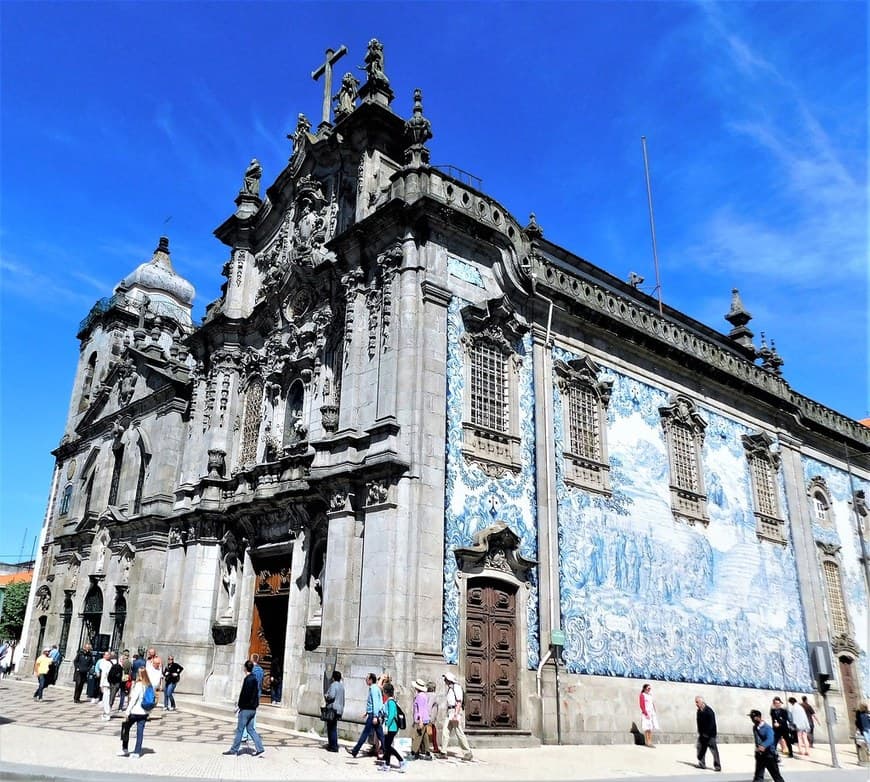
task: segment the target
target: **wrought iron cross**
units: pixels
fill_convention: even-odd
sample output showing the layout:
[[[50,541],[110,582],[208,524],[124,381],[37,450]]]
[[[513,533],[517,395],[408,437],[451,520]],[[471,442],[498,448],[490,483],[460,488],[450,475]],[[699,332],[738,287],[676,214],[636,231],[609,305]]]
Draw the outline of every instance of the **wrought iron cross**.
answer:
[[[325,62],[312,72],[312,78],[316,81],[321,75],[325,75],[323,106],[322,111],[322,125],[328,125],[330,122],[330,116],[332,93],[332,69],[334,64],[343,56],[347,53],[347,47],[343,45],[336,51],[327,48],[325,55],[326,57]]]

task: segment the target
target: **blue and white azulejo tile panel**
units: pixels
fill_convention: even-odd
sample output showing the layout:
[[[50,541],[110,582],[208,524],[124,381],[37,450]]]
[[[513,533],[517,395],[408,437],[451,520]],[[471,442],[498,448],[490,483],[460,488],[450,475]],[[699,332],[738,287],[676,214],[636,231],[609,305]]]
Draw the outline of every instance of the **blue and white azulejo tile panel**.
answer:
[[[751,430],[717,412],[698,406],[708,424],[702,457],[710,521],[707,527],[676,521],[671,513],[667,449],[658,409],[669,402],[668,392],[604,368],[599,378],[614,381],[606,428],[610,455],[612,496],[606,497],[565,484],[561,457],[564,439],[561,394],[554,392],[560,560],[560,592],[566,643],[564,656],[570,672],[805,691],[811,688],[797,577],[791,542],[784,546],[757,540],[749,467],[740,437]],[[553,358],[567,360],[576,357],[557,349]],[[780,503],[786,513],[784,486],[780,475]]]
[[[521,539],[520,552],[529,559],[537,560],[534,430],[534,405],[531,360],[531,339],[528,335],[515,346],[522,363],[519,374],[519,394],[522,467],[518,474],[509,473],[499,478],[488,477],[479,467],[467,462],[462,454],[462,425],[464,382],[463,349],[460,341],[465,330],[460,310],[469,303],[455,297],[448,308],[447,399],[447,454],[445,513],[445,561],[444,606],[442,646],[446,663],[458,663],[459,626],[460,610],[455,549],[471,545],[475,533],[499,521],[506,523]],[[539,661],[539,643],[537,574],[533,568],[527,606],[527,664],[530,669],[536,668]]]

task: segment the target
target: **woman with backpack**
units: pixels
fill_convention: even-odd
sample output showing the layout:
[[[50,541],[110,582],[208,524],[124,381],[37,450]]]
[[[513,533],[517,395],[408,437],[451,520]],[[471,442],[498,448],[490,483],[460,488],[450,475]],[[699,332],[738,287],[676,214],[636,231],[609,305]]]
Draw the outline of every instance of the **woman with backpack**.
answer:
[[[383,687],[384,695],[387,699],[384,705],[384,715],[383,720],[384,726],[383,770],[389,770],[391,761],[391,756],[395,756],[399,762],[398,770],[404,774],[406,767],[406,762],[393,745],[394,741],[399,729],[398,708],[394,696],[394,687],[391,682],[386,682]]]
[[[121,727],[121,741],[122,747],[118,754],[120,756],[128,756],[128,750],[130,732],[132,725],[136,724],[136,741],[134,751],[129,755],[132,759],[141,757],[145,722],[149,712],[156,703],[156,694],[149,680],[147,672],[143,667],[138,670],[137,678],[131,689],[129,701],[126,711],[126,715]]]

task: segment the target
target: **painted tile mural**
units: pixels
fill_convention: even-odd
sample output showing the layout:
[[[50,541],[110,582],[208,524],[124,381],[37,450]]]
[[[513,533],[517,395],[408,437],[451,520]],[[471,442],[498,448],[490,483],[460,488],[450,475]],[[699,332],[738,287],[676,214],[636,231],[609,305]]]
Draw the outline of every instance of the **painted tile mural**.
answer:
[[[850,503],[853,491],[863,490],[866,496],[870,496],[870,483],[854,478],[850,487],[849,473],[804,456],[803,465],[805,484],[809,485],[813,478],[820,477],[824,480],[831,502],[829,513],[833,523],[831,527],[822,526],[813,513],[813,536],[816,541],[840,546],[840,570],[843,589],[843,598],[855,641],[861,646],[859,666],[863,673],[864,698],[870,698],[870,659],[865,641],[870,637],[870,619],[868,615],[868,597],[861,565],[861,550],[855,514]],[[808,503],[813,501],[807,496]]]
[[[669,401],[669,393],[605,368],[599,378],[614,381],[607,419],[613,496],[606,497],[565,485],[561,458],[557,458],[561,604],[567,643],[564,655],[570,672],[802,691],[812,690],[793,549],[757,540],[748,464],[740,437],[750,429],[700,405],[697,409],[708,423],[702,457],[710,520],[708,528],[676,522],[671,514],[667,451],[658,408]],[[561,394],[554,392],[556,454],[562,454],[564,441]],[[556,349],[553,360],[577,357]],[[779,486],[781,508],[786,508],[781,474]]]
[[[461,338],[465,330],[460,310],[469,303],[454,297],[448,311],[447,404],[447,460],[446,483],[444,610],[443,625],[443,654],[448,663],[458,663],[459,621],[459,590],[456,582],[457,566],[454,549],[471,545],[475,533],[499,521],[505,522],[521,539],[520,551],[527,558],[537,560],[534,473],[534,408],[530,336],[515,347],[522,360],[519,378],[519,397],[521,429],[522,471],[518,474],[495,478],[487,477],[480,468],[467,463],[461,453],[464,380]],[[528,596],[528,668],[535,669],[539,661],[538,593],[536,575],[533,571],[531,589]]]

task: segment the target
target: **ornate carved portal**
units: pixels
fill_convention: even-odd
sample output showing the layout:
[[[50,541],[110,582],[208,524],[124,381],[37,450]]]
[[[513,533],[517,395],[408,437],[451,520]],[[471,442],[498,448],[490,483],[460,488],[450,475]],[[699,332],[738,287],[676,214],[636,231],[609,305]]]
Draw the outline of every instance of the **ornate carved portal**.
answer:
[[[474,580],[467,588],[465,649],[466,661],[466,690],[465,697],[466,719],[468,728],[508,729],[517,728],[517,638],[516,623],[517,587],[502,581],[488,578]]]
[[[291,562],[289,556],[255,563],[256,578],[249,654],[260,654],[260,663],[265,673],[261,698],[263,702],[271,702],[273,687],[273,679],[280,680],[283,676],[283,661],[285,645],[291,581]]]

